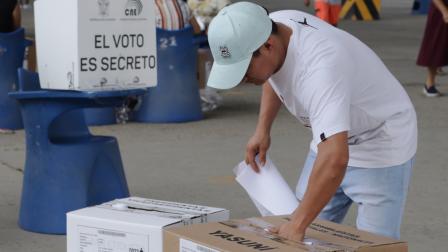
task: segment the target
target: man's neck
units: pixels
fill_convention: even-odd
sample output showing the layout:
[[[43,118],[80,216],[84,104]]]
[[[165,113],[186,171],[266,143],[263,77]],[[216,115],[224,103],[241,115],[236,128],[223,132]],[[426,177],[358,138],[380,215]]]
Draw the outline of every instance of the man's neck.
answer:
[[[275,73],[279,71],[283,65],[286,58],[288,48],[292,33],[292,29],[285,25],[277,22],[278,32],[278,34],[277,35],[284,50],[282,52],[281,59],[281,63],[276,70]]]
[[[276,23],[278,27],[278,34],[281,40],[283,45],[286,50],[288,49],[289,43],[292,33],[292,29],[285,25],[281,23]]]

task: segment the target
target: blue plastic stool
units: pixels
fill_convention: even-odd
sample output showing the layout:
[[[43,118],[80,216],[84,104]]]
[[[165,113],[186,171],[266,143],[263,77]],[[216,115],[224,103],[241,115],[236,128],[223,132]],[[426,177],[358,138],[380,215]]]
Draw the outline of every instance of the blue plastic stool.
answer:
[[[129,193],[118,145],[117,140],[113,137],[91,135],[85,122],[83,109],[88,107],[115,106],[120,104],[127,95],[142,95],[146,91],[142,89],[136,90],[92,92],[41,90],[37,74],[19,69],[19,91],[10,93],[10,96],[18,100],[22,111],[26,134],[26,159],[19,222],[20,227],[29,231],[53,234],[64,234],[66,230],[66,213],[70,211],[112,200],[116,198],[128,197]]]
[[[158,82],[157,87],[149,88],[147,93],[143,98],[140,108],[134,115],[134,120],[140,122],[166,123],[181,122],[200,120],[203,118],[200,101],[198,81],[197,80],[197,44],[193,37],[193,29],[190,27],[182,30],[174,31],[168,31],[157,28],[157,39],[158,43],[157,50],[157,68]]]
[[[22,129],[23,125],[19,105],[15,100],[8,97],[8,93],[16,90],[17,80],[17,69],[23,66],[24,54],[26,46],[29,46],[31,42],[25,40],[25,32],[23,28],[20,28],[15,31],[10,33],[0,33],[0,129],[9,129],[13,130],[18,129]]]
[[[412,14],[420,15],[424,15],[428,14],[430,4],[431,0],[414,0],[414,3],[412,9]]]
[[[107,107],[103,108],[90,108],[84,109],[84,113],[86,122],[87,125],[92,126],[96,126],[107,125],[116,124],[115,108],[113,107]]]

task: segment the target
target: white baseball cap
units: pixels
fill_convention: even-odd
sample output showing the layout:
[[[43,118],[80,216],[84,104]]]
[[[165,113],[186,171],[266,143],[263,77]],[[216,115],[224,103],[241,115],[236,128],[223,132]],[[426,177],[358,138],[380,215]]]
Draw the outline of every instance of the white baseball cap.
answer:
[[[208,39],[211,51],[213,55],[214,61],[210,74],[207,85],[214,88],[221,89],[229,89],[234,87],[240,83],[246,73],[252,57],[253,53],[267,41],[271,33],[272,27],[272,22],[264,8],[256,4],[248,2],[240,2],[224,7],[211,22],[208,31]]]

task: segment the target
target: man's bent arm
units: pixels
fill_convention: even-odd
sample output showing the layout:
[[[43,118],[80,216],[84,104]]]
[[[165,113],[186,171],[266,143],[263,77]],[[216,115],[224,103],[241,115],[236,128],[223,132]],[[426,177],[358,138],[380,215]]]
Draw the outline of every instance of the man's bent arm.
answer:
[[[250,165],[254,171],[258,173],[260,170],[260,168],[256,162],[255,159],[258,153],[261,162],[261,166],[264,166],[266,159],[266,154],[268,149],[270,145],[270,131],[274,120],[281,106],[281,102],[272,88],[270,84],[267,81],[263,86],[258,123],[254,135],[250,139],[247,145],[246,150],[246,155],[245,159],[246,163]]]
[[[347,140],[347,131],[333,135],[318,145],[318,153],[308,183],[307,189],[300,205],[294,212],[291,220],[299,233],[304,234],[306,229],[319,214],[321,211],[334,195],[342,182],[346,171],[349,157],[349,152]]]

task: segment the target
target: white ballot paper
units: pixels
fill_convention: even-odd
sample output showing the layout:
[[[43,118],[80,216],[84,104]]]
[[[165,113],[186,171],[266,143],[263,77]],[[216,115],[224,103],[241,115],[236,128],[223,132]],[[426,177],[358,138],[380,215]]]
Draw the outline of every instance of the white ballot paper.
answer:
[[[298,201],[290,188],[271,160],[267,156],[265,166],[262,168],[257,156],[256,162],[261,169],[259,174],[255,173],[250,166],[245,163],[244,161],[234,168],[234,172],[236,176],[236,179],[239,183],[247,192],[262,216],[277,215],[289,215],[298,207]]]

